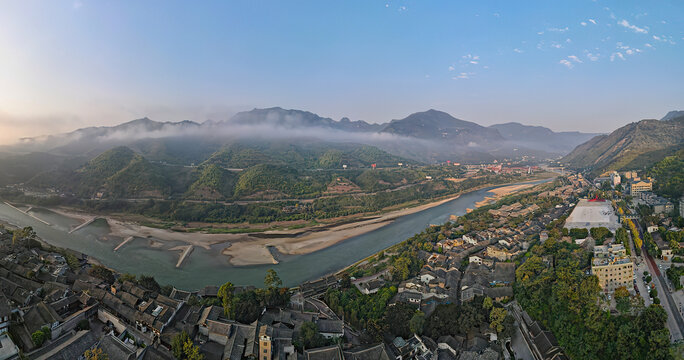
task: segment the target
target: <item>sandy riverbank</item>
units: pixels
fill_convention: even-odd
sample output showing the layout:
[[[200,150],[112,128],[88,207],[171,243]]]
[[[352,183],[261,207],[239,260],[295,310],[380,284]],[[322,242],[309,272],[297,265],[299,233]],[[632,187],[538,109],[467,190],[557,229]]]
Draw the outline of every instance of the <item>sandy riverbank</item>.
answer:
[[[532,188],[538,184],[516,184],[493,189],[489,191],[495,195],[493,196],[486,196],[483,200],[476,203],[476,207],[481,207],[495,202],[504,197],[525,189]]]
[[[194,232],[181,232],[149,227],[104,216],[110,227],[110,235],[124,239],[132,236],[150,239],[150,247],[161,248],[161,243],[170,242],[180,242],[210,250],[213,245],[222,244],[228,245],[220,253],[227,256],[230,263],[235,266],[242,266],[278,263],[269,248],[274,248],[280,253],[286,255],[302,255],[321,250],[353,237],[364,234],[391,224],[397,218],[425,210],[453,200],[461,196],[459,194],[426,204],[394,210],[376,217],[361,217],[357,221],[334,226],[325,224],[303,229],[268,231],[256,235],[244,234],[213,234]],[[490,191],[495,194],[476,204],[481,206],[512,193],[534,186],[534,184],[517,184],[496,188]],[[51,210],[61,215],[85,221],[92,219],[91,215],[76,212],[70,209],[61,208]],[[153,241],[156,246],[152,246]]]

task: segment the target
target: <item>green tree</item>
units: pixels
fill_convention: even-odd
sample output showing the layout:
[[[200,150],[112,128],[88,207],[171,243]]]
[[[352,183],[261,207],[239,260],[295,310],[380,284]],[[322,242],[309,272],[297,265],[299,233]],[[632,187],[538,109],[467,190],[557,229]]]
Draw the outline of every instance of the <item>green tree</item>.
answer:
[[[42,346],[46,339],[46,338],[45,334],[40,330],[36,330],[31,336],[32,342],[38,347]]]
[[[221,299],[225,315],[229,315],[231,311],[231,304],[234,290],[234,286],[231,282],[227,282],[221,286],[218,291],[217,295],[219,299]]]
[[[278,288],[282,286],[282,281],[275,270],[271,269],[269,269],[266,273],[264,280],[264,285],[268,288]]]
[[[320,334],[318,328],[316,324],[312,322],[304,322],[301,326],[297,337],[295,340],[295,345],[299,348],[297,349],[301,351],[305,349],[309,349],[324,346],[327,342],[324,336]]]
[[[420,311],[416,311],[414,315],[412,317],[409,322],[409,327],[412,333],[420,335],[422,334],[424,325],[425,323],[425,315],[424,313]]]
[[[498,307],[491,309],[490,316],[490,327],[494,330],[499,334],[503,332],[505,328],[504,322],[508,313],[506,309]]]
[[[488,310],[492,308],[493,304],[493,302],[492,298],[491,298],[487,296],[487,297],[484,298],[483,303],[483,308],[488,309]]]
[[[616,302],[616,309],[620,312],[624,314],[630,312],[632,306],[631,301],[631,297],[628,291],[625,287],[620,287],[615,290],[614,295]]]
[[[171,345],[172,349],[173,356],[177,359],[183,359],[184,353],[184,345],[187,341],[191,341],[187,332],[183,331],[173,337]]]

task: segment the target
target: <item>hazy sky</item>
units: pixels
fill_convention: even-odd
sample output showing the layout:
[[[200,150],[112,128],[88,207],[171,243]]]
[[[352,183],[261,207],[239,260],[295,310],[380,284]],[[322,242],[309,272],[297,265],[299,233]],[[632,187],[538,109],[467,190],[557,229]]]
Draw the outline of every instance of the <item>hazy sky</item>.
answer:
[[[161,121],[224,119],[240,110],[276,106],[308,110],[327,117],[382,122],[431,108],[447,111],[456,117],[486,125],[511,121],[545,125],[555,130],[608,131],[641,118],[660,118],[669,110],[684,109],[684,1],[569,0],[559,1],[349,1],[168,1],[62,1],[0,0],[0,144],[19,137],[66,131],[89,125],[110,125],[146,116]]]

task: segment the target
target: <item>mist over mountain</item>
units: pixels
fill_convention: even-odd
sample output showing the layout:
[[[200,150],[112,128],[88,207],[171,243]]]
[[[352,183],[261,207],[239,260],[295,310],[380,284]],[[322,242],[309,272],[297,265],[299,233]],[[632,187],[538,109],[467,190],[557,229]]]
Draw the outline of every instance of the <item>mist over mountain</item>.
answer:
[[[393,120],[387,123],[377,124],[343,118],[338,121],[306,111],[274,107],[241,112],[224,121],[208,121],[201,123],[191,121],[171,122],[161,122],[144,118],[109,127],[91,127],[79,129],[68,133],[23,139],[17,144],[0,148],[0,152],[8,154],[26,154],[34,152],[44,152],[56,156],[71,157],[80,156],[91,159],[108,150],[120,146],[126,146],[150,160],[185,165],[203,162],[221,149],[242,141],[279,142],[298,144],[312,142],[335,143],[348,143],[373,146],[400,157],[426,163],[438,162],[448,160],[464,162],[485,162],[523,156],[546,158],[563,155],[582,142],[595,135],[572,132],[555,133],[548,129],[517,124],[504,124],[485,127],[473,122],[458,119],[445,112],[434,110],[414,113],[402,119]]]

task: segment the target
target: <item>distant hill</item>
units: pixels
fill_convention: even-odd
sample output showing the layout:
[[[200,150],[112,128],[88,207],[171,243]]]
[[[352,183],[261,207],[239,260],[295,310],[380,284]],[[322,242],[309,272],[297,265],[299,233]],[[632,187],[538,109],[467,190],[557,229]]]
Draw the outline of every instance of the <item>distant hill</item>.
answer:
[[[672,120],[673,119],[684,116],[684,111],[680,110],[678,111],[671,111],[666,114],[661,120],[662,121]]]
[[[623,170],[628,169],[641,159],[650,155],[666,156],[678,150],[684,142],[684,115],[670,120],[644,120],[624,126],[607,135],[598,136],[580,145],[560,161],[571,167],[578,169],[590,169],[594,174],[608,170]],[[651,161],[657,161],[657,158],[651,158]]]
[[[329,118],[325,118],[311,112],[299,110],[290,110],[277,107],[272,108],[258,109],[238,113],[229,120],[222,123],[249,125],[266,125],[275,127],[294,128],[304,127],[309,128],[317,127],[352,132],[375,132],[380,130],[385,124],[370,124],[364,121],[352,121],[346,117],[338,121]]]
[[[402,136],[441,141],[448,141],[459,145],[480,144],[485,144],[504,140],[497,130],[484,127],[475,123],[458,119],[445,112],[435,110],[430,110],[412,114],[403,119],[397,120],[393,120],[383,128],[381,132]]]
[[[45,187],[55,188],[84,197],[93,197],[99,192],[104,193],[106,197],[115,198],[142,197],[160,197],[171,192],[171,182],[164,171],[127,147],[117,147],[101,154],[76,170],[60,169],[39,173],[26,183],[27,185],[40,188]]]
[[[377,124],[343,118],[338,121],[306,111],[274,107],[240,112],[228,120],[199,123],[190,121],[160,122],[145,118],[135,120],[114,126],[89,127],[62,134],[24,139],[16,145],[0,147],[0,160],[15,157],[17,153],[26,156],[24,162],[42,164],[39,153],[59,157],[60,161],[78,158],[79,165],[113,148],[125,146],[153,164],[185,166],[195,166],[206,162],[232,168],[246,168],[263,163],[301,168],[334,168],[346,164],[353,167],[374,164],[381,165],[411,161],[425,163],[449,161],[475,163],[526,158],[538,159],[555,158],[570,151],[572,147],[593,135],[569,132],[555,133],[545,128],[511,123],[485,127],[473,122],[458,119],[445,112],[434,110],[414,113],[403,119]],[[24,169],[9,160],[8,175],[0,175],[0,184],[25,181],[54,167],[50,165]]]
[[[488,128],[496,129],[505,139],[522,147],[528,147],[534,149],[541,150],[553,153],[569,153],[577,146],[600,134],[596,133],[566,132],[555,132],[548,128],[540,126],[533,126],[525,125],[515,122],[493,125]]]

